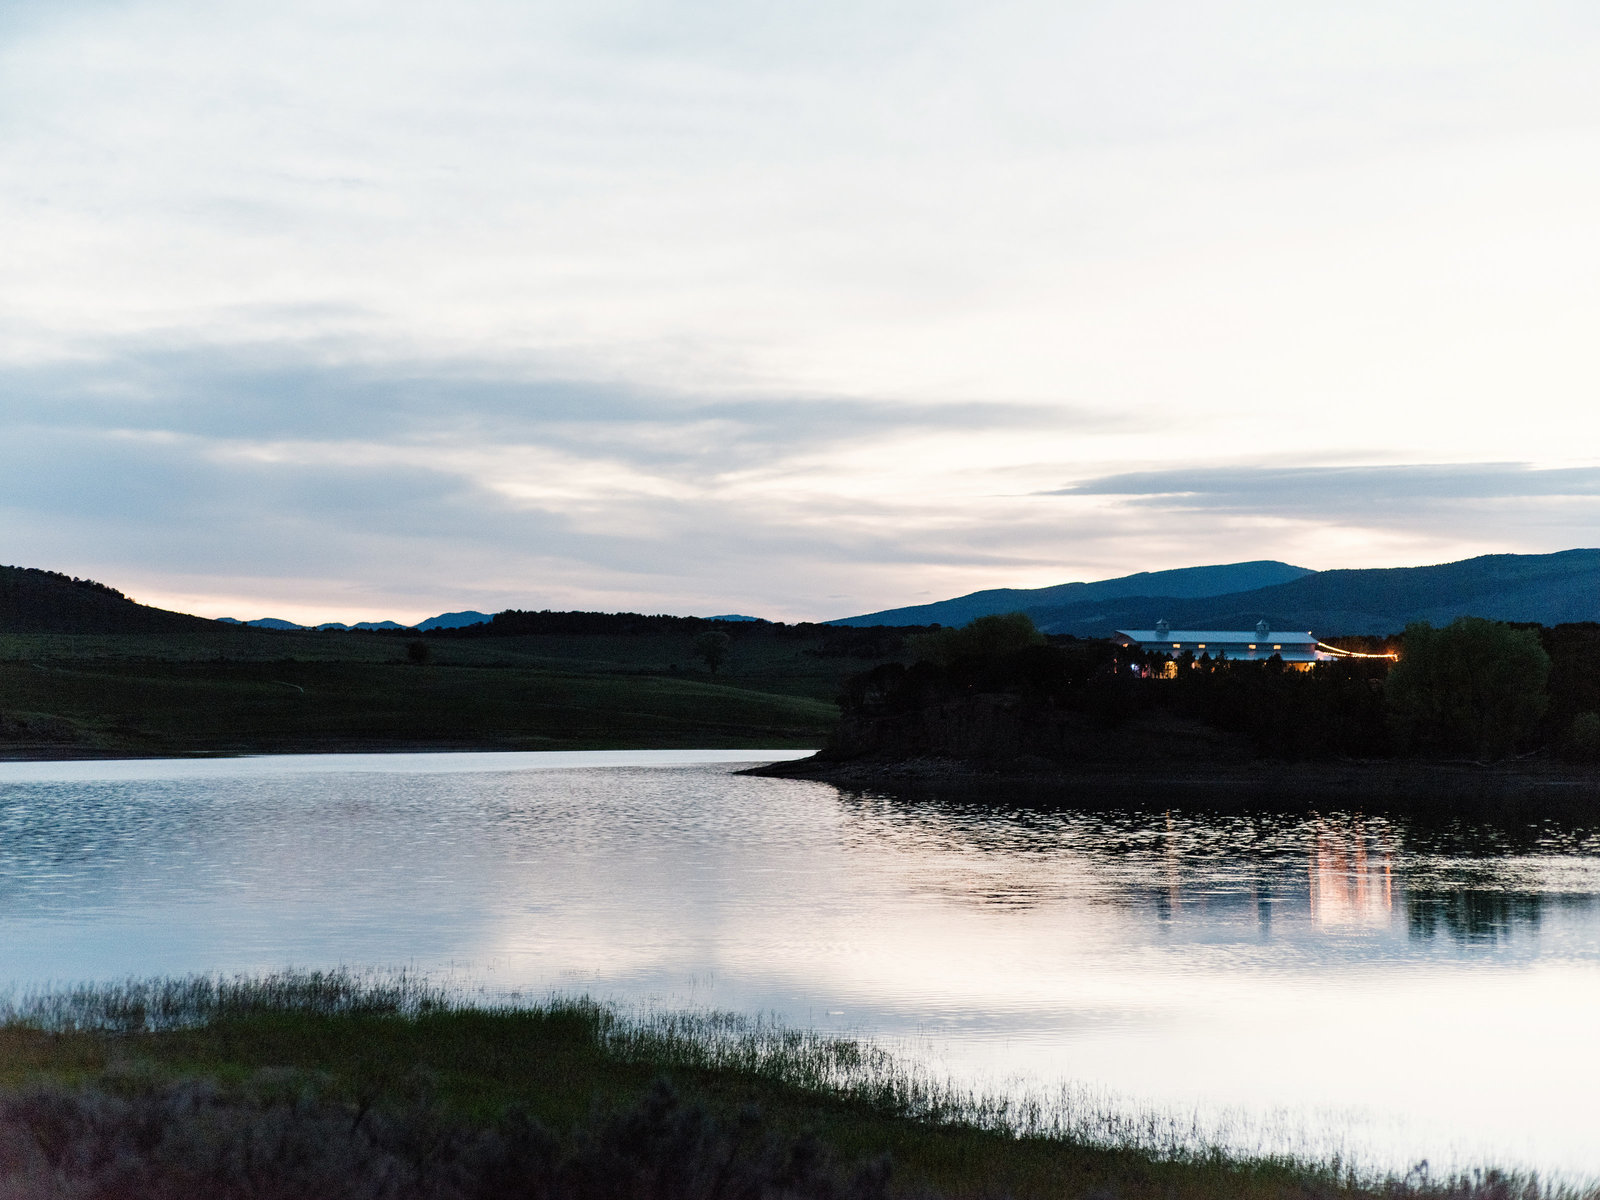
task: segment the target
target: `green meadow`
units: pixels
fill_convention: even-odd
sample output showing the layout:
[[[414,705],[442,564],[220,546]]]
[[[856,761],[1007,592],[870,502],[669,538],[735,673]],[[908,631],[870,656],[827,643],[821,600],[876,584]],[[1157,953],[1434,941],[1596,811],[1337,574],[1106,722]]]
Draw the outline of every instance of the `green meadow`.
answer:
[[[826,653],[826,635],[778,637],[758,629],[735,634],[727,656],[714,674],[696,652],[693,635],[679,632],[423,639],[426,662],[412,661],[413,637],[363,633],[271,631],[220,626],[195,632],[105,634],[15,633],[0,636],[0,754],[168,754],[407,749],[797,748],[820,745],[838,718],[836,698],[846,677],[879,659]]]

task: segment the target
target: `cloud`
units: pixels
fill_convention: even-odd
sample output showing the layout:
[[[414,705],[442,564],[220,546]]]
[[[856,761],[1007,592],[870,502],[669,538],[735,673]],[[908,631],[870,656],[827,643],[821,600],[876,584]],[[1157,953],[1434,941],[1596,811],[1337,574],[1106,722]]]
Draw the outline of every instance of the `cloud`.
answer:
[[[815,619],[871,610],[883,598],[1045,584],[1207,560],[1276,556],[1316,566],[1437,558],[1534,542],[1545,549],[1584,540],[1600,468],[1533,469],[1524,464],[1190,467],[1097,476],[1062,489],[1018,490],[1014,480],[1060,471],[1062,458],[1139,435],[1129,423],[1045,405],[723,395],[705,397],[620,382],[552,378],[490,362],[350,362],[315,344],[153,346],[135,341],[77,361],[0,368],[0,495],[6,559],[69,570],[212,613],[280,611],[307,619],[414,618],[461,607],[598,607],[700,612],[750,609],[768,615]]]
[[[313,348],[277,344],[120,348],[82,360],[0,368],[0,419],[13,426],[36,424],[90,430],[120,429],[233,439],[422,442],[457,436],[493,443],[528,439],[569,449],[606,447],[631,460],[669,468],[704,469],[719,456],[762,459],[897,433],[1054,427],[1080,429],[1113,424],[1107,418],[1057,405],[1002,403],[921,403],[833,397],[706,397],[612,381],[554,378],[484,362],[393,361],[371,364],[320,360]]]
[[[1599,309],[1600,17],[1571,4],[1531,14],[1425,0],[1290,10],[1266,0],[1140,0],[1124,6],[883,0],[778,6],[720,0],[655,9],[627,0],[399,0],[379,7],[357,0],[28,0],[0,10],[0,217],[9,252],[0,263],[0,557],[96,575],[145,595],[259,597],[348,619],[517,603],[835,616],[993,585],[1033,586],[1201,561],[1273,556],[1315,565],[1373,565],[1584,540],[1593,509],[1571,449],[1600,444],[1599,368],[1585,349]],[[1329,468],[1331,439],[1350,462],[1518,462],[1470,467]]]
[[[1319,568],[1410,565],[1494,552],[1545,552],[1594,544],[1600,520],[1600,466],[1546,467],[1512,461],[1329,466],[1225,465],[1125,472],[1095,477],[1041,494],[1062,502],[1105,504],[1147,535],[1160,528],[1203,545],[1227,533],[1239,558],[1255,547],[1272,548],[1272,556]]]
[[[1418,512],[1484,501],[1600,497],[1600,467],[1540,468],[1528,463],[1489,463],[1346,466],[1177,468],[1116,474],[1091,479],[1049,492],[1054,495],[1118,497],[1133,505],[1179,511],[1200,511],[1327,520],[1352,519],[1386,522],[1414,520]]]
[[[773,614],[812,615],[846,575],[916,568],[1001,569],[1027,560],[1025,522],[999,544],[967,513],[881,487],[876,494],[840,495],[839,475],[897,469],[922,490],[941,468],[902,458],[904,446],[967,443],[1004,432],[1078,431],[1104,422],[1038,405],[912,403],[869,400],[697,397],[611,383],[545,379],[481,364],[329,363],[314,348],[275,347],[125,348],[85,361],[0,369],[0,417],[11,434],[0,446],[0,507],[7,515],[9,559],[93,571],[147,594],[203,594],[210,575],[227,596],[252,590],[303,604],[306,594],[363,592],[409,606],[501,605],[703,608],[734,594]],[[840,468],[845,452],[868,465]]]

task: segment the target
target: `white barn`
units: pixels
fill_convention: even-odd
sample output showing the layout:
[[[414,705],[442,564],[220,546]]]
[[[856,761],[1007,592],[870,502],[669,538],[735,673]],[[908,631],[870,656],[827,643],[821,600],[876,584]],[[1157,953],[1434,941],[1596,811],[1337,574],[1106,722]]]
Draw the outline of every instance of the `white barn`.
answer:
[[[1144,651],[1176,658],[1187,651],[1197,659],[1202,655],[1249,661],[1265,661],[1276,655],[1286,664],[1301,669],[1340,656],[1322,647],[1311,632],[1274,632],[1264,619],[1253,630],[1175,630],[1164,620],[1160,620],[1154,629],[1117,631],[1116,635],[1123,645],[1137,644]]]

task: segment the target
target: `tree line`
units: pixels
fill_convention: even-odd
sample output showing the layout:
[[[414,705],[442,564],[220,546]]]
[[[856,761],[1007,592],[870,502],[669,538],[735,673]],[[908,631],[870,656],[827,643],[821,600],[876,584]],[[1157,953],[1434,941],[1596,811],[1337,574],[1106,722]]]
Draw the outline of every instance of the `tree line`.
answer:
[[[1075,713],[1114,728],[1141,714],[1166,713],[1247,738],[1261,756],[1291,759],[1406,756],[1491,759],[1542,751],[1577,760],[1600,760],[1600,624],[1518,625],[1465,617],[1439,629],[1419,621],[1395,637],[1364,642],[1363,649],[1393,648],[1399,660],[1338,659],[1295,670],[1276,656],[1263,662],[1184,654],[1173,677],[1162,678],[1167,657],[1105,639],[1045,638],[1024,614],[980,618],[962,629],[931,630],[907,639],[913,662],[885,664],[852,679],[840,701],[847,722],[876,720],[961,703],[964,698],[1001,695],[1030,713]]]

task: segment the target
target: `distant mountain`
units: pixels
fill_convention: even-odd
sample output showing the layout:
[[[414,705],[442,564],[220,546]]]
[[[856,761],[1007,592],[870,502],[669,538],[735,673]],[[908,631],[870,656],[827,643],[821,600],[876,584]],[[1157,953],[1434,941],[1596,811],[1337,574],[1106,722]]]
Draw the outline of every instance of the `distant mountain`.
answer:
[[[1103,637],[1119,629],[1150,628],[1162,617],[1178,628],[1248,629],[1264,618],[1277,630],[1311,630],[1322,636],[1392,633],[1417,619],[1441,625],[1463,615],[1548,624],[1600,620],[1600,549],[1577,549],[1546,555],[1491,555],[1434,566],[1313,572],[1273,561],[1140,574],[1111,580],[1038,589],[999,589],[932,604],[892,610],[833,622],[841,625],[963,623],[976,616],[1015,611],[1027,612],[1045,632]],[[1228,587],[1219,585],[1254,576],[1270,582]]]
[[[1425,620],[1439,626],[1463,615],[1547,624],[1600,620],[1600,549],[1579,549],[1544,555],[1492,555],[1433,566],[1317,572],[1276,586],[1199,599],[1129,596],[1099,604],[1048,606],[1027,610],[1047,632],[1104,635],[1118,628],[1149,627],[1161,617],[1181,628],[1246,629],[1265,618],[1276,629],[1312,630],[1322,636],[1396,633],[1410,621]]]
[[[1600,620],[1600,549],[1576,549],[1545,555],[1489,555],[1435,566],[1314,572],[1282,562],[1260,561],[1144,573],[1108,580],[1036,589],[994,589],[950,600],[832,621],[834,625],[927,624],[961,625],[979,615],[1026,611],[1045,632],[1104,637],[1118,629],[1151,628],[1162,617],[1178,628],[1248,629],[1263,619],[1278,630],[1312,630],[1320,636],[1391,633],[1418,619],[1442,625],[1461,615],[1547,624]],[[212,620],[141,605],[107,585],[46,570],[0,566],[0,633],[167,633],[215,631],[219,623],[287,631],[306,628],[278,618]],[[419,629],[457,628],[491,620],[488,615],[470,610],[443,614],[419,623]],[[395,621],[360,622],[353,629],[398,630],[409,628]],[[712,620],[760,621],[729,613]],[[319,628],[344,628],[333,622]]]
[[[883,611],[826,622],[846,626],[899,625],[962,625],[979,616],[1022,611],[1074,607],[1130,597],[1203,598],[1263,588],[1314,574],[1310,570],[1274,560],[1260,560],[1240,563],[1147,572],[1102,581],[1069,583],[1036,589],[991,589],[944,601]]]
[[[260,618],[242,622],[234,618],[219,618],[220,622],[278,630],[300,630],[335,631],[372,630],[377,631],[415,629],[455,628],[491,621],[492,617],[474,610],[442,614],[425,620],[413,627],[391,620],[357,622],[351,625],[340,622],[325,622],[311,627],[276,618]]]
[[[709,620],[720,621],[735,622],[767,623],[766,619],[752,616],[736,614],[724,614],[710,617]]]
[[[424,620],[415,627],[421,630],[428,630],[438,628],[460,628],[493,621],[492,615],[474,611],[466,611],[446,613]]]

